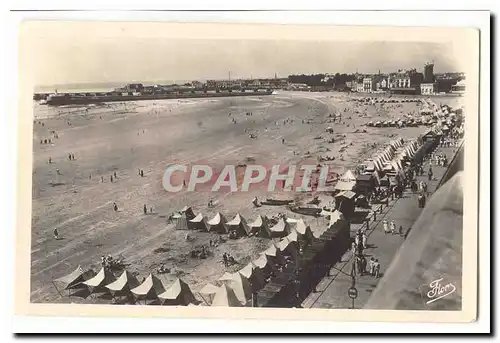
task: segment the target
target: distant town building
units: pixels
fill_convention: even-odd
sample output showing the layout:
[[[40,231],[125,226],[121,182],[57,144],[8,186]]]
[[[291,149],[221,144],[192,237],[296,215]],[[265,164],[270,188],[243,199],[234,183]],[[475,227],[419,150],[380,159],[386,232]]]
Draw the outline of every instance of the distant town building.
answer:
[[[377,83],[377,90],[387,90],[389,87],[387,78],[383,77],[385,78],[380,78],[382,79],[378,82]]]
[[[420,86],[420,93],[423,95],[432,95],[437,93],[437,84],[435,83],[422,83]]]
[[[433,63],[426,63],[424,66],[424,78],[423,82],[427,84],[433,83],[435,80],[433,71],[434,65]]]
[[[411,69],[406,71],[399,71],[389,76],[389,89],[391,93],[410,94],[418,94],[420,91],[420,85],[424,78],[422,73],[418,73],[415,69]]]
[[[142,92],[144,88],[143,84],[139,83],[134,83],[132,84],[128,84],[124,87],[126,91],[131,92]]]
[[[364,85],[362,81],[358,81],[357,83],[356,81],[356,92],[360,92],[360,93],[364,92]]]
[[[465,80],[461,80],[456,84],[451,87],[451,92],[454,93],[463,93],[466,91],[466,87]]]
[[[204,87],[204,84],[202,82],[198,81],[194,80],[196,81],[192,81],[191,84],[194,88],[199,89]]]
[[[363,84],[363,92],[367,93],[371,93],[377,90],[378,90],[379,86],[378,86],[383,78],[382,77],[381,75],[374,75],[370,76],[364,77],[362,82]]]

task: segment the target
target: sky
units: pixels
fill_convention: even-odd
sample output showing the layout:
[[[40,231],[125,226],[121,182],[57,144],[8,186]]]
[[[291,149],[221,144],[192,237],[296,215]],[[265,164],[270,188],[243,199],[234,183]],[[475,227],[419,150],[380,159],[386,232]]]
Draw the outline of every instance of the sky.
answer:
[[[449,72],[458,71],[453,54],[453,42],[433,43],[429,42],[361,41],[309,40],[305,41],[269,39],[182,39],[162,38],[157,35],[134,37],[101,34],[83,35],[78,36],[41,36],[29,41],[30,52],[37,57],[30,61],[36,85],[53,85],[82,83],[149,82],[164,80],[190,80],[227,79],[230,70],[232,78],[281,77],[286,77],[291,74],[332,73],[365,73],[390,72],[402,69],[415,68],[421,72],[426,61],[435,61],[435,72]]]

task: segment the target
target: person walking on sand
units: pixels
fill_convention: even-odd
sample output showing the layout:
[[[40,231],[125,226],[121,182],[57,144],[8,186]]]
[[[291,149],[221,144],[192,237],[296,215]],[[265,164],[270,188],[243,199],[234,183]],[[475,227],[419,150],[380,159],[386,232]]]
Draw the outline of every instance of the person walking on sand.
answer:
[[[115,180],[117,178],[116,171],[113,173]]]
[[[48,162],[50,164],[52,164],[52,160],[51,157],[49,157]]]
[[[59,238],[59,234],[57,228],[54,228],[53,233],[55,239],[58,240]]]
[[[102,175],[101,177],[101,183],[105,182],[104,181],[104,179]]]
[[[144,214],[147,214],[147,207],[145,203],[143,209]]]
[[[403,228],[401,224],[398,230],[398,233],[401,237],[403,233]]]
[[[110,176],[110,181],[113,182],[113,175]]]
[[[118,211],[118,207],[115,201],[113,204],[114,211]]]

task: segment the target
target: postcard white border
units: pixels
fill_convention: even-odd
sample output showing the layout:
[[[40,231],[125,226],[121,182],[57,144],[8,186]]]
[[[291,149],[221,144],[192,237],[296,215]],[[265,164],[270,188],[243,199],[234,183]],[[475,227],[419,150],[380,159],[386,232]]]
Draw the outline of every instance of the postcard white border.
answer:
[[[371,12],[351,13],[351,16],[346,12],[342,12],[341,14],[343,22],[344,21],[346,21],[352,24],[360,23],[361,24],[365,24],[370,21],[370,24],[374,24],[373,21],[374,17],[378,17],[376,18],[381,21],[378,23],[387,23],[387,21],[384,21],[384,12],[377,12],[377,16],[373,16]],[[486,80],[482,79],[481,82],[481,89],[482,93],[481,98],[481,112],[482,112],[488,107],[489,107],[489,99],[484,100],[484,96],[485,90],[489,93],[488,91],[489,89],[489,82],[484,82]],[[486,61],[486,65],[487,64],[489,59],[489,45],[486,49],[484,43],[481,48],[482,48],[482,59]],[[238,314],[236,310],[236,312],[226,310],[224,314],[224,317],[228,317],[232,314]],[[485,30],[488,30],[490,28],[483,26],[485,25],[481,25],[482,29],[483,27],[482,36],[483,40],[485,37]],[[443,24],[443,12],[437,14],[439,14],[439,20],[438,18],[440,24]],[[321,310],[317,313],[325,313],[325,317],[323,318],[326,318],[331,311],[328,310],[322,311]],[[421,19],[420,23],[422,23],[422,25],[430,25],[428,20],[427,21],[422,18]],[[453,13],[450,14],[445,17],[447,18],[444,22],[449,23],[450,19],[450,17],[453,17]],[[471,24],[471,20],[470,11],[467,16],[468,20],[465,23]],[[346,319],[346,317],[344,313],[340,313],[340,315],[337,319]],[[383,317],[380,317],[377,313],[376,317],[375,315],[368,315],[368,317],[381,319]],[[430,19],[432,18],[431,13],[427,12],[426,14],[426,18],[424,19]],[[129,13],[123,17],[127,17],[120,20],[130,20],[130,17],[128,17],[131,14]],[[86,307],[87,306],[82,306],[81,311],[82,309],[82,312],[88,313]],[[61,315],[65,315],[70,313],[66,313],[59,311],[61,310],[57,310],[58,314]],[[98,17],[97,13],[93,13],[91,17],[95,19]],[[412,21],[413,20],[404,20],[407,24],[411,25]],[[480,19],[484,20],[484,13],[480,13],[479,17],[477,18],[483,17]],[[71,16],[67,17],[68,16],[60,16],[60,18],[72,19],[71,18]],[[407,13],[405,13],[410,15],[414,20],[415,18],[415,14]],[[121,17],[119,16],[123,13],[116,13],[118,14],[114,15],[116,18]],[[485,71],[484,64],[483,63],[482,70],[482,75]],[[332,20],[332,24],[338,24],[338,21]],[[401,311],[398,311],[397,314],[398,317],[401,317]],[[405,17],[400,14],[398,14],[398,18],[403,18]],[[365,17],[365,19],[363,22],[363,16],[365,15],[369,15],[369,17]],[[250,312],[247,308],[246,313],[247,311],[252,313],[254,309],[250,309]],[[302,312],[298,312],[303,315],[303,311],[305,310],[296,310]],[[481,134],[484,134],[487,129],[485,131],[483,128]],[[391,16],[393,12],[389,12],[388,15]],[[409,314],[409,318],[413,316],[410,312]],[[485,56],[484,53],[485,51],[488,55],[488,56]],[[457,15],[458,19],[460,20],[460,15]],[[90,305],[88,306],[96,307],[96,305]],[[334,14],[332,19],[336,19]],[[480,25],[474,25],[475,27],[479,27]],[[484,181],[484,176],[482,176],[482,181]],[[137,309],[136,305],[132,308]],[[461,24],[464,24],[464,21],[461,21]],[[480,119],[483,121],[484,117],[484,116]],[[349,311],[347,312],[354,313],[353,311]],[[44,312],[48,309],[46,308],[45,307]],[[363,309],[363,313],[367,312]],[[489,37],[487,41],[485,42],[489,42]],[[31,170],[29,170],[29,173],[31,173]],[[417,317],[413,317],[414,320]],[[50,306],[55,306],[53,305],[47,305]],[[260,314],[258,317],[261,318]],[[227,13],[225,15],[227,18]],[[31,140],[30,142],[30,147],[31,145]],[[282,310],[277,310],[280,311],[284,311]],[[289,310],[284,310],[287,311],[291,311]],[[352,16],[352,14],[354,14],[354,16]],[[478,23],[480,22],[478,19]],[[486,101],[486,105],[485,103],[484,101]],[[482,139],[485,137],[481,137]],[[28,294],[28,298],[29,300],[29,296]],[[357,318],[353,318],[351,319],[355,319]],[[144,18],[143,14],[142,17]],[[12,111],[8,111],[11,112],[12,114]],[[383,312],[382,315],[384,316]],[[338,16],[337,19],[339,19]],[[464,268],[466,268],[465,265]],[[122,307],[119,308],[122,309]],[[92,310],[89,311],[92,312]],[[346,316],[349,317],[349,315]],[[359,329],[359,327],[356,328]],[[489,36],[489,31],[488,34]],[[484,124],[483,122],[481,123]],[[488,127],[487,125],[486,128]],[[465,256],[465,251],[464,254]],[[483,264],[482,267],[483,269]],[[358,318],[361,319],[363,318]]]

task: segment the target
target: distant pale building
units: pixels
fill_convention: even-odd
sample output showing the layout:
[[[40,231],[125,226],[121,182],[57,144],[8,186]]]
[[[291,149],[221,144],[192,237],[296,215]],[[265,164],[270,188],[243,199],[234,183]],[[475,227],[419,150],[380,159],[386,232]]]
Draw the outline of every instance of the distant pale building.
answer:
[[[357,82],[356,85],[356,92],[360,92],[360,93],[364,92],[364,86],[363,82]]]
[[[423,95],[432,95],[437,93],[437,84],[435,83],[422,83],[420,86],[420,93]]]
[[[368,93],[374,92],[378,89],[378,85],[379,85],[382,78],[380,75],[374,75],[363,78],[363,92]]]
[[[194,88],[202,88],[204,86],[202,82],[198,81],[192,81],[191,84]]]
[[[389,88],[388,85],[388,80],[386,78],[382,78],[377,84],[377,90],[385,90]]]
[[[391,93],[410,94],[418,94],[420,91],[420,85],[423,81],[423,74],[416,72],[416,69],[411,69],[411,70],[395,73],[390,75],[388,83],[389,83],[389,89]]]
[[[368,93],[370,93],[374,91],[375,89],[374,85],[373,78],[369,77],[367,77],[363,79],[363,92]]]
[[[466,85],[464,80],[462,80],[460,81],[451,87],[451,92],[454,93],[465,93],[466,89]]]

